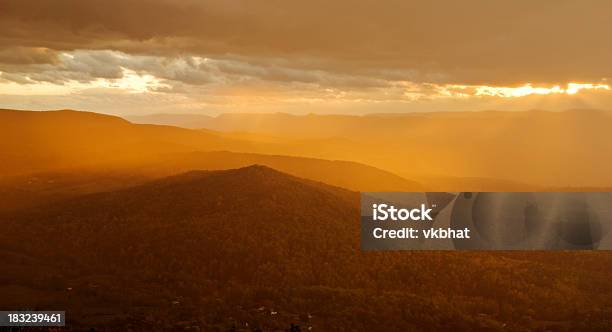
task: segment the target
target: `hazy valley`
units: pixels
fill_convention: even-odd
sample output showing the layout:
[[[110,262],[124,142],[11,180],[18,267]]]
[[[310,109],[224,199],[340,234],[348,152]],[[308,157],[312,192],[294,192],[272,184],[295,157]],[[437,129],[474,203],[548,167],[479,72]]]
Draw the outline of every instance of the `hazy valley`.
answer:
[[[0,184],[0,254],[6,266],[0,289],[3,308],[38,308],[68,310],[74,329],[96,329],[240,331],[279,331],[298,326],[303,330],[418,330],[447,329],[470,330],[562,330],[592,327],[604,330],[610,327],[612,290],[608,281],[612,258],[607,252],[454,252],[361,252],[359,245],[359,191],[451,191],[454,187],[499,190],[530,190],[538,187],[507,180],[442,176],[413,180],[359,162],[367,152],[367,145],[352,143],[380,135],[382,128],[368,133],[361,121],[387,122],[390,116],[334,119],[333,128],[346,128],[343,135],[320,124],[330,119],[311,117],[321,134],[306,136],[298,144],[294,136],[302,134],[290,123],[278,126],[287,132],[265,131],[265,123],[252,134],[248,128],[223,127],[212,130],[194,130],[162,125],[137,125],[116,117],[72,111],[48,112],[0,111],[2,166]],[[441,133],[431,147],[444,143],[456,148],[466,147],[453,141],[460,132]],[[307,152],[303,147],[326,137],[349,149],[314,144]],[[405,146],[411,146],[408,136],[423,140],[416,125],[407,134]],[[560,172],[575,172],[575,164],[564,164]],[[469,139],[482,143],[482,131]],[[420,126],[431,127],[430,119],[420,120]],[[341,126],[336,120],[357,124]],[[602,166],[609,156],[600,155]],[[534,179],[538,172],[524,175]],[[585,158],[597,159],[585,151]]]

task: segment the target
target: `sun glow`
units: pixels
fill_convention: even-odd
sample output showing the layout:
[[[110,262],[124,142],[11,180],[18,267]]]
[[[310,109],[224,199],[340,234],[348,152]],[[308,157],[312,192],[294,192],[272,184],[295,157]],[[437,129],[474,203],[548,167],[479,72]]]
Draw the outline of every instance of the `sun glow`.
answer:
[[[150,92],[156,88],[163,87],[167,87],[167,85],[163,84],[160,79],[148,74],[139,74],[131,70],[123,68],[123,78],[111,80],[105,79],[97,79],[91,83],[92,87],[108,88],[112,88],[124,90],[130,93],[141,93]]]
[[[81,82],[74,80],[58,83],[31,81],[32,83],[21,84],[14,82],[4,82],[0,81],[0,94],[25,95],[66,95],[90,89],[101,88],[118,90],[134,94],[138,94],[150,92],[154,92],[157,88],[170,87],[160,79],[154,76],[147,74],[140,74],[132,70],[123,68],[123,74],[121,78],[115,79],[108,79],[98,78],[89,82]],[[24,76],[25,82],[30,80],[29,76]]]
[[[541,95],[562,94],[573,95],[583,90],[610,90],[609,85],[605,84],[579,83],[568,83],[566,87],[562,87],[558,85],[551,87],[535,87],[530,84],[526,84],[522,86],[513,88],[509,87],[476,86],[474,96],[491,96],[507,98],[516,97],[520,97],[532,95]]]

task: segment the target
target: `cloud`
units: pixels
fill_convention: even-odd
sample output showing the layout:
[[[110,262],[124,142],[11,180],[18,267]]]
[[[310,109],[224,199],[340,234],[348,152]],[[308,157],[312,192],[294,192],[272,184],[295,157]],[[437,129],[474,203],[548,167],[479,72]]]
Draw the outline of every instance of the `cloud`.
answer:
[[[74,81],[84,83],[102,79],[110,80],[123,78],[125,70],[129,70],[142,75],[150,75],[165,81],[169,84],[203,85],[208,84],[243,84],[247,82],[274,82],[310,84],[327,87],[361,88],[390,86],[388,80],[363,75],[358,76],[312,69],[293,68],[289,62],[273,60],[250,63],[245,58],[206,58],[195,56],[175,56],[169,57],[146,55],[130,55],[122,52],[105,50],[78,50],[70,52],[62,52],[55,56],[55,63],[0,64],[0,70],[4,79],[20,83],[48,82],[58,84]]]
[[[52,64],[57,62],[58,60],[57,52],[51,50],[43,47],[21,47],[16,47],[0,49],[0,63],[6,64],[17,65],[44,64]]]
[[[247,1],[167,0],[0,0],[0,108],[13,106],[45,108],[78,108],[108,112],[133,109],[224,110],[312,111],[381,112],[404,110],[440,110],[496,108],[519,109],[549,106],[553,109],[590,106],[608,108],[611,92],[603,88],[612,77],[612,45],[604,40],[612,31],[608,15],[612,8],[609,1],[525,0],[408,1],[316,0],[304,2],[275,0],[260,2]],[[578,89],[569,82],[586,84]],[[576,96],[566,96],[575,89]]]
[[[179,81],[191,84],[203,84],[211,81],[210,76],[189,58],[176,58],[168,59],[161,57],[137,55],[133,56],[117,51],[102,50],[96,51],[78,50],[71,52],[62,52],[56,56],[56,61],[52,64],[45,63],[23,64],[0,64],[0,68],[3,78],[17,82],[25,80],[31,83],[36,82],[46,82],[58,84],[62,84],[72,81],[84,83],[95,81],[100,79],[113,80],[122,79],[127,69],[144,75],[148,74],[163,79]]]
[[[350,76],[369,76],[379,79],[392,76],[402,80],[443,84],[516,85],[526,83],[565,83],[571,81],[597,82],[611,76],[612,45],[605,40],[612,32],[608,13],[612,11],[612,2],[589,0],[582,1],[556,0],[531,1],[521,0],[490,1],[486,0],[448,1],[388,1],[383,3],[357,0],[327,1],[318,0],[302,2],[281,0],[260,2],[229,0],[225,1],[115,0],[1,0],[0,5],[0,47],[41,47],[62,51],[82,49],[110,49],[138,55],[154,55],[168,57],[187,54],[203,57],[222,58],[231,55],[249,58],[249,62],[283,59],[293,62],[296,69],[317,70]],[[271,78],[302,74],[296,73],[267,71]],[[203,77],[190,77],[183,71],[184,80],[202,81]]]

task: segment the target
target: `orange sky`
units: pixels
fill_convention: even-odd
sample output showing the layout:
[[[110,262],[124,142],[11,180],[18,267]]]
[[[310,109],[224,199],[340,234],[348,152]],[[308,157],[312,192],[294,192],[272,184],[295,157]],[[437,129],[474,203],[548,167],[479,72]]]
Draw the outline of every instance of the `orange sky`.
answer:
[[[171,112],[212,114],[231,111],[321,113],[357,113],[499,109],[504,110],[590,108],[609,109],[612,47],[607,38],[612,32],[608,14],[612,11],[612,3],[605,1],[387,1],[383,2],[363,1],[230,1],[42,0],[0,0],[0,108],[48,109],[53,108],[72,108],[120,114]]]

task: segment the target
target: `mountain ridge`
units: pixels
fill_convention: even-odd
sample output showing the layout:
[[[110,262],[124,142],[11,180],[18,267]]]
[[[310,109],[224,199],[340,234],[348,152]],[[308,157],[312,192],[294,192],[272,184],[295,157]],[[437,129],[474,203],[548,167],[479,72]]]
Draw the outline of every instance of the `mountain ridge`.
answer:
[[[158,175],[170,175],[175,167],[177,172],[207,168],[223,169],[240,167],[256,163],[269,165],[292,174],[343,186],[355,190],[396,190],[419,189],[420,185],[384,170],[360,163],[301,157],[279,152],[291,153],[291,147],[283,147],[282,143],[265,143],[233,138],[211,131],[194,130],[162,125],[144,125],[134,124],[117,117],[77,111],[15,111],[5,110],[0,112],[0,155],[4,162],[0,167],[0,175],[13,176],[50,172],[79,172],[123,170],[130,172],[137,170],[148,175],[148,169],[167,168]]]
[[[566,111],[546,111],[540,110],[520,111],[440,112],[358,116],[338,115],[240,114],[223,114],[209,119],[205,128],[230,133],[250,133],[290,141],[301,154],[313,157],[351,160],[372,165],[421,182],[426,178],[455,178],[489,178],[528,184],[535,187],[584,187],[611,186],[612,176],[605,170],[612,167],[612,134],[609,129],[612,125],[612,111],[589,109],[571,109]],[[333,138],[322,149],[312,148],[319,145],[295,142],[301,140],[315,142]],[[499,186],[491,183],[489,190],[505,190],[506,186]]]

